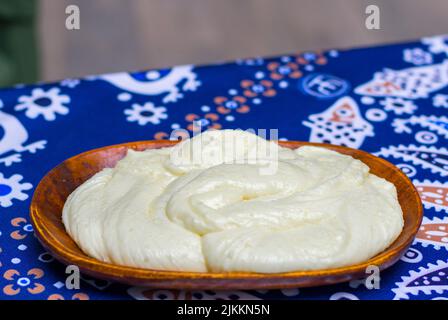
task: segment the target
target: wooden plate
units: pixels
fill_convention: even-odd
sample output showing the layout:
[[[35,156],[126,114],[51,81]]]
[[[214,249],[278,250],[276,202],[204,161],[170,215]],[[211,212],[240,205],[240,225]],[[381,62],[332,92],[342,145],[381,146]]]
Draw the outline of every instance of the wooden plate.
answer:
[[[324,144],[301,142],[279,142],[283,147],[296,148],[306,145],[319,146],[350,155],[362,161],[369,166],[372,173],[388,180],[396,186],[398,193],[398,198],[404,214],[404,227],[402,232],[393,244],[383,252],[365,262],[346,267],[312,271],[300,271],[284,273],[268,274],[243,272],[215,273],[182,272],[145,269],[116,265],[99,261],[84,254],[66,232],[61,219],[62,209],[67,196],[78,186],[104,167],[113,167],[117,161],[124,157],[128,149],[141,150],[171,146],[177,142],[165,141],[141,141],[105,147],[80,154],[65,161],[50,171],[41,181],[36,189],[32,201],[30,215],[36,235],[45,248],[63,263],[77,265],[83,273],[99,278],[133,285],[163,288],[192,289],[260,289],[316,286],[336,283],[367,276],[366,269],[368,265],[376,265],[382,270],[391,266],[398,260],[412,242],[421,222],[423,213],[422,204],[417,191],[405,174],[389,162],[362,151],[344,147]]]

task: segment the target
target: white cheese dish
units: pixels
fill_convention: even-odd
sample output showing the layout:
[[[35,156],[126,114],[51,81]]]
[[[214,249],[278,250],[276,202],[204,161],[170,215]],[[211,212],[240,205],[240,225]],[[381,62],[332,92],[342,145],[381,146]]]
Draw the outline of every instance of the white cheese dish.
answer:
[[[150,269],[207,272],[229,272],[240,271],[270,273],[343,267],[364,261],[383,251],[398,237],[403,227],[403,216],[394,184],[369,173],[369,167],[357,159],[323,148],[305,146],[295,150],[288,149],[242,130],[222,130],[205,132],[170,148],[154,149],[138,152],[132,150],[112,168],[104,169],[82,184],[68,197],[63,210],[63,221],[67,231],[85,253],[99,260],[116,264]]]

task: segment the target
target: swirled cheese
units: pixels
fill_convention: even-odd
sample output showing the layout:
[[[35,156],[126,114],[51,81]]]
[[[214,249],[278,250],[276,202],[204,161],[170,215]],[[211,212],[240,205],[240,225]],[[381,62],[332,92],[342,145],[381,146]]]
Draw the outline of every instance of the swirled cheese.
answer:
[[[171,148],[167,148],[137,152],[131,150],[115,167],[102,170],[80,186],[68,197],[63,210],[63,221],[67,231],[85,253],[100,260],[123,265],[162,270],[227,272],[246,271],[272,273],[346,266],[366,260],[384,250],[397,238],[403,227],[403,217],[394,185],[383,179],[369,173],[369,168],[359,160],[322,148],[305,146],[295,150],[287,149],[249,133],[238,130],[206,131]]]

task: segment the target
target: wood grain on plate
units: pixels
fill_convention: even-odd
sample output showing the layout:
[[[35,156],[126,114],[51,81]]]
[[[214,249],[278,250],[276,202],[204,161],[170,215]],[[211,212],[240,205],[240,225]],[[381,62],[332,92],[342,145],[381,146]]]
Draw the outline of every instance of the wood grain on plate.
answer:
[[[312,271],[299,271],[283,273],[269,274],[242,272],[220,273],[205,273],[153,270],[116,265],[99,261],[84,254],[66,232],[61,219],[62,210],[65,200],[74,189],[104,167],[113,167],[117,161],[124,157],[128,149],[141,150],[171,146],[177,142],[165,141],[141,141],[105,147],[89,151],[70,158],[51,170],[41,181],[35,191],[32,201],[30,213],[32,222],[36,235],[42,244],[59,260],[66,264],[77,265],[83,273],[99,278],[133,285],[163,288],[192,289],[258,289],[304,287],[337,283],[366,276],[366,268],[370,265],[376,265],[382,270],[394,264],[409,247],[420,225],[423,213],[422,204],[417,191],[406,175],[389,162],[362,151],[334,145],[290,141],[278,143],[285,147],[296,148],[306,145],[320,146],[349,155],[362,161],[369,166],[372,173],[393,183],[397,187],[399,201],[404,214],[404,227],[401,234],[389,248],[365,262],[350,266],[338,268]]]

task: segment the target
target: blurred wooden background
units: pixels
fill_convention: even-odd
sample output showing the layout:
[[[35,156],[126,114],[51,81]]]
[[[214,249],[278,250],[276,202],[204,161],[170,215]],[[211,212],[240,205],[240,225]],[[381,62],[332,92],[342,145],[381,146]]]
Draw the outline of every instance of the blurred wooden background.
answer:
[[[188,63],[204,63],[260,55],[270,55],[310,49],[359,46],[417,38],[426,35],[448,33],[448,0],[442,0],[291,0],[56,0],[40,0],[39,31],[41,47],[42,80],[51,80],[99,73],[159,67]],[[65,29],[65,7],[71,4],[79,5],[81,15],[81,30],[70,31]],[[381,12],[381,30],[366,30],[365,25],[365,7],[370,4],[379,5]]]

